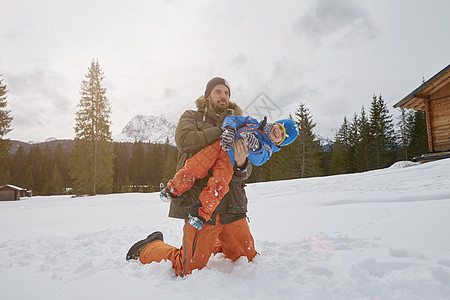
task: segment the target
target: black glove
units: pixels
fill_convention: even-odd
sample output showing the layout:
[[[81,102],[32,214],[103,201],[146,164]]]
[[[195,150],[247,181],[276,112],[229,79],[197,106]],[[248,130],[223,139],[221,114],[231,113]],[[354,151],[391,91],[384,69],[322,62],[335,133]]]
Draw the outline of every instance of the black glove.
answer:
[[[203,225],[205,222],[205,220],[201,217],[197,217],[190,215],[188,217],[188,224],[192,226],[198,230],[201,230]]]
[[[220,145],[221,145],[223,150],[226,151],[230,150],[234,145],[235,139],[235,130],[231,127],[227,126],[223,131],[221,138],[222,138]]]
[[[201,206],[202,208],[202,202],[201,204],[200,200],[197,200],[192,207],[190,213],[188,217],[188,224],[194,227],[198,230],[202,230],[201,229],[204,223],[206,223],[206,221],[203,217],[199,216],[198,211]]]
[[[164,202],[169,203],[173,200],[179,197],[177,196],[176,196],[170,192],[170,191],[166,186],[165,188],[161,190],[160,195],[160,199]]]
[[[267,123],[267,117],[265,116],[263,120],[260,125],[259,124],[258,130],[261,130],[261,132]]]
[[[257,151],[261,148],[261,144],[257,137],[253,134],[248,132],[245,132],[241,133],[241,135],[244,140],[245,144],[249,147],[249,149],[253,151]]]

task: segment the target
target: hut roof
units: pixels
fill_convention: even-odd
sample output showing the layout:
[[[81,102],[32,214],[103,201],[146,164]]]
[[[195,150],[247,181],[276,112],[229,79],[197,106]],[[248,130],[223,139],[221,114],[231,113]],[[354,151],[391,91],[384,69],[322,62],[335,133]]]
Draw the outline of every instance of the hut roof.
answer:
[[[12,185],[8,184],[6,185],[0,186],[0,190],[5,189],[12,189],[20,191],[26,191],[26,189]]]
[[[438,90],[444,86],[450,83],[450,64],[436,74],[417,88],[393,106],[396,108],[405,108],[418,110],[422,109],[424,99],[431,101],[438,100],[443,98],[433,99],[430,99],[430,95],[431,95]]]

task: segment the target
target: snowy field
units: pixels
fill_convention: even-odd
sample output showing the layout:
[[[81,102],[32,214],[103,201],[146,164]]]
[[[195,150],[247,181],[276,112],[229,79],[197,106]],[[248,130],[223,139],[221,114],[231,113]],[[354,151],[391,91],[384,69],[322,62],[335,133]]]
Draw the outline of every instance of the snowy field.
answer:
[[[156,230],[162,230],[166,242],[180,247],[183,221],[167,218],[168,205],[159,200],[158,194],[121,194],[79,198],[67,196],[39,197],[13,202],[0,202],[0,299],[261,299],[450,299],[450,159],[423,164],[400,162],[386,169],[363,173],[247,185],[250,225],[259,255],[249,264],[244,257],[235,262],[226,259],[220,254],[212,257],[207,267],[184,278],[176,278],[169,262],[141,265],[138,261],[125,262],[125,255],[131,245]]]

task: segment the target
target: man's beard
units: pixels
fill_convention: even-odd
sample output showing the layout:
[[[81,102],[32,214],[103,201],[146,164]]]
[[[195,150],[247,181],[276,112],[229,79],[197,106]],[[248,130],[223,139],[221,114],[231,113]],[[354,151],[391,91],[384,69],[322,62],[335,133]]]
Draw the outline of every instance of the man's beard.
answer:
[[[217,103],[211,103],[211,107],[213,108],[216,113],[221,114],[222,112],[226,110],[227,106],[228,105],[222,106],[221,106]]]

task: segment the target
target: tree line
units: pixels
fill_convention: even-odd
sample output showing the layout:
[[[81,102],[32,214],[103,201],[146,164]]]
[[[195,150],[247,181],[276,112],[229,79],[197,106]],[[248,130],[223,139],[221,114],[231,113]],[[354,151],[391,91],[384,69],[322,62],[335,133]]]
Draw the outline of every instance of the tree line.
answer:
[[[299,128],[299,137],[290,145],[281,151],[275,153],[268,163],[256,169],[250,179],[254,181],[263,181],[300,178],[319,176],[361,172],[388,167],[399,160],[409,160],[428,151],[427,131],[425,113],[421,111],[402,110],[399,119],[395,122],[384,100],[381,96],[373,96],[368,114],[363,106],[359,114],[355,113],[350,121],[345,116],[342,124],[335,134],[334,140],[321,140],[314,132],[315,123],[309,110],[304,104],[300,104],[292,119],[296,122]]]
[[[69,190],[76,195],[94,195],[98,193],[112,193],[137,191],[144,192],[157,191],[161,182],[166,183],[175,174],[177,150],[167,142],[163,145],[137,142],[132,145],[128,143],[112,143],[110,123],[111,107],[102,83],[104,75],[97,60],[93,60],[81,85],[81,98],[77,107],[74,146],[67,154],[59,144],[53,152],[47,145],[44,149],[34,146],[27,152],[21,147],[14,153],[9,152],[11,144],[3,137],[11,130],[10,125],[12,118],[9,111],[5,109],[7,91],[6,86],[0,78],[0,185],[8,183],[31,189],[34,195],[48,195],[61,194]],[[262,167],[254,167],[248,182],[267,181],[300,178],[367,171],[387,167],[398,160],[408,160],[427,151],[428,146],[425,116],[423,112],[402,110],[399,119],[395,123],[382,96],[373,96],[368,113],[362,106],[360,114],[354,113],[351,120],[345,117],[333,140],[321,140],[314,132],[315,124],[312,115],[304,103],[300,103],[295,113],[289,117],[296,122],[299,129],[299,138],[278,152]]]
[[[54,150],[47,144],[43,147],[34,144],[27,152],[21,144],[17,150],[1,160],[0,167],[0,184],[9,183],[31,190],[34,195],[57,195],[67,193],[71,193],[74,182],[71,176],[69,167],[73,152],[73,146],[68,149],[64,149],[59,142]],[[101,193],[137,192],[149,192],[158,191],[160,183],[165,183],[175,174],[177,149],[168,143],[164,144],[155,144],[138,141],[134,143],[111,143],[112,153],[114,154],[112,183],[111,188],[97,191]]]

